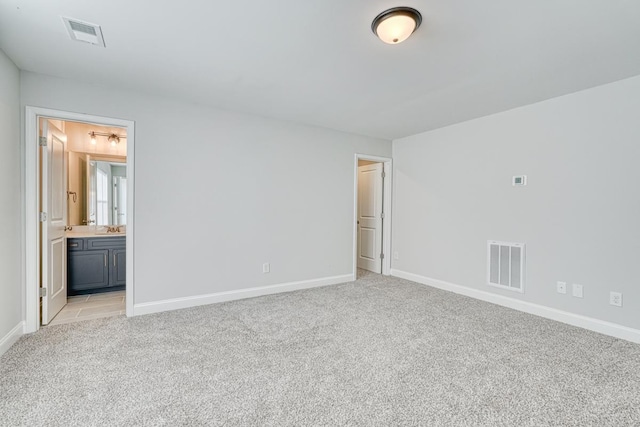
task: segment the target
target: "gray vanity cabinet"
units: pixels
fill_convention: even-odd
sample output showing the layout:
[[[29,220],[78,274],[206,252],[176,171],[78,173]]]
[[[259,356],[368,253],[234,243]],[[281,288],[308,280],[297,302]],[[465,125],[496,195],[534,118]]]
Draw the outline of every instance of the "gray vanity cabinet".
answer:
[[[111,259],[112,260],[111,271],[110,277],[112,286],[118,286],[126,284],[126,249],[113,249]]]
[[[108,250],[98,250],[96,251],[69,251],[67,261],[68,268],[67,269],[69,294],[74,295],[81,291],[103,288],[109,287],[109,280],[108,269],[104,266],[108,256]]]
[[[126,249],[125,236],[89,238],[67,238],[67,276],[69,295],[85,294],[124,289],[126,282]]]

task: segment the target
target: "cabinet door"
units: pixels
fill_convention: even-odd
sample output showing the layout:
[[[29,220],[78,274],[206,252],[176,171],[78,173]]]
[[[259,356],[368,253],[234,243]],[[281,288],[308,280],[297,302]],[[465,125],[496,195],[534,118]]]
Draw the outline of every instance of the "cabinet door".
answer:
[[[108,286],[109,282],[108,250],[95,250],[91,251],[68,251],[68,280],[70,293],[73,294],[78,291],[101,288]]]
[[[111,269],[110,286],[120,286],[126,284],[126,249],[112,249],[111,252]]]

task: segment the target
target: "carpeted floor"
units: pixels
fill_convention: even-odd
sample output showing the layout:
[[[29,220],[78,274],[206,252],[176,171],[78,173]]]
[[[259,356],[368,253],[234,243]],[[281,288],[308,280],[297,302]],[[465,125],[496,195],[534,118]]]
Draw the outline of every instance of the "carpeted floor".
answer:
[[[640,346],[555,322],[398,279],[366,274],[357,282],[134,318],[116,317],[44,328],[23,338],[0,359],[0,426],[97,426],[214,425],[237,426],[370,425],[595,426],[640,426]]]

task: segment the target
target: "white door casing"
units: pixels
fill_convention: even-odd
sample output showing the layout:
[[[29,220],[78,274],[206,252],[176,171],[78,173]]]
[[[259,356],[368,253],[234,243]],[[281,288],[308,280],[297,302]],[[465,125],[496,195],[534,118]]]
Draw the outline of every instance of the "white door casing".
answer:
[[[38,217],[41,206],[41,183],[40,176],[42,160],[38,139],[40,135],[40,118],[44,117],[106,126],[126,128],[127,137],[127,203],[126,264],[126,316],[134,316],[135,262],[134,264],[135,244],[135,121],[66,111],[40,107],[25,106],[25,137],[23,175],[25,194],[24,203],[25,219],[23,223],[23,237],[22,241],[24,252],[23,293],[24,333],[35,333],[40,327],[41,300],[37,295],[41,284],[41,257],[42,225]],[[354,229],[354,249],[355,247],[355,227]]]
[[[41,321],[43,325],[48,324],[64,306],[67,300],[66,253],[66,247],[65,228],[67,224],[67,199],[66,135],[48,120],[42,119],[41,136],[46,137],[46,146],[41,146],[42,172],[42,179],[41,212],[45,212],[46,218],[41,222],[42,236],[42,250],[41,263],[42,287],[46,289],[46,294],[42,299],[42,316]]]
[[[357,229],[357,267],[381,274],[382,266],[382,261],[381,257],[382,251],[383,207],[383,163],[375,163],[358,167],[358,211],[357,216],[358,220]]]

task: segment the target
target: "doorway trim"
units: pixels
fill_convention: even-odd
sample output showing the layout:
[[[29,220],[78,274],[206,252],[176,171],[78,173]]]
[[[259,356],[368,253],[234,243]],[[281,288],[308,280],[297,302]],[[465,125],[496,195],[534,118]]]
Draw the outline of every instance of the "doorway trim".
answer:
[[[31,106],[26,106],[25,117],[25,139],[24,164],[23,239],[23,299],[24,333],[36,332],[40,326],[39,302],[38,290],[40,286],[39,279],[40,252],[39,201],[40,188],[39,175],[39,166],[40,154],[38,148],[38,119],[42,117],[59,120],[80,122],[98,125],[126,128],[127,132],[127,205],[128,211],[126,241],[127,252],[126,259],[126,316],[134,316],[134,238],[135,196],[134,173],[135,122],[126,120]]]
[[[392,213],[392,197],[393,163],[392,158],[356,153],[354,161],[354,203],[353,226],[353,280],[357,280],[357,237],[358,193],[358,166],[359,160],[364,160],[382,163],[384,168],[385,176],[383,183],[383,210],[384,214],[383,223],[383,237],[382,252],[384,255],[382,262],[382,275],[390,276],[391,272],[391,235]]]

